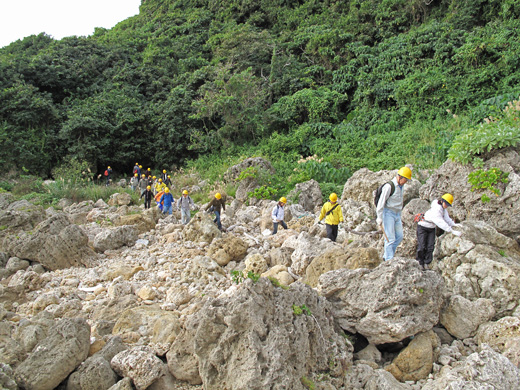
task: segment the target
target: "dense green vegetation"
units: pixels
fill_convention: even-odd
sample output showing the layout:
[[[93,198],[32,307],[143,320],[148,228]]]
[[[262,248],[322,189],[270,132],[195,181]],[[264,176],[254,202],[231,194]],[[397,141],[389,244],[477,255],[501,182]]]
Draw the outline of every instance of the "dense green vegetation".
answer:
[[[520,94],[520,0],[322,0],[147,0],[142,3],[139,15],[122,22],[110,30],[98,29],[92,37],[71,37],[56,41],[43,34],[18,41],[0,50],[0,162],[6,171],[23,168],[45,177],[74,159],[87,163],[94,177],[110,164],[116,172],[129,174],[135,161],[156,168],[193,167],[217,180],[227,166],[245,157],[260,155],[270,159],[279,173],[272,183],[263,183],[282,193],[299,181],[315,177],[326,190],[334,190],[351,173],[363,166],[372,169],[395,168],[409,162],[425,167],[436,167],[446,159],[454,139],[459,140],[458,150],[464,154],[460,134],[468,134],[490,115],[494,115]],[[511,125],[512,139],[518,139],[518,124]],[[317,157],[302,163],[301,158]]]

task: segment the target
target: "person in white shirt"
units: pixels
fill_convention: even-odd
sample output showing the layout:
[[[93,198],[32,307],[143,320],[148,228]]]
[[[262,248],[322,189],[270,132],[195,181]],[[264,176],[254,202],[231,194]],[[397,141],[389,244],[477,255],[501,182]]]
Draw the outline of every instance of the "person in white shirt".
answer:
[[[456,224],[450,217],[446,208],[451,207],[454,199],[452,195],[446,192],[441,198],[433,201],[429,210],[424,215],[424,219],[418,222],[417,231],[417,239],[418,243],[416,259],[422,267],[424,269],[428,269],[428,265],[432,262],[436,235],[435,233],[436,227],[460,237],[462,233],[452,229]]]
[[[194,207],[194,203],[190,196],[188,196],[188,192],[187,190],[183,190],[182,195],[179,199],[177,203],[177,207],[181,210],[181,223],[185,225],[189,222],[191,218],[190,211],[190,207]]]
[[[287,229],[287,225],[284,221],[284,206],[286,205],[287,201],[285,197],[280,197],[279,201],[272,211],[273,231],[272,235],[273,234],[274,236],[277,232],[278,228],[278,224],[281,224],[284,229]]]

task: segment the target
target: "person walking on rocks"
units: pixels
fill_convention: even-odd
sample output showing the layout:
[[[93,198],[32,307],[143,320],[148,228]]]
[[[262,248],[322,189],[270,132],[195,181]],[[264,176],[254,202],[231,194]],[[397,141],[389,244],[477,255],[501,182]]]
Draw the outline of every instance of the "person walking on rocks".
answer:
[[[177,205],[178,209],[180,209],[181,213],[181,223],[185,225],[189,222],[191,218],[190,211],[190,206],[194,206],[194,202],[193,201],[189,195],[187,190],[183,190],[182,195],[178,200]]]
[[[337,204],[338,198],[336,193],[331,193],[329,197],[329,201],[324,204],[321,210],[318,223],[325,218],[327,236],[330,240],[335,242],[337,238],[338,232],[339,223],[343,222],[343,218],[341,205]]]
[[[284,221],[284,208],[287,202],[287,200],[285,197],[281,197],[278,202],[276,206],[273,208],[271,216],[272,216],[273,224],[273,234],[274,236],[277,232],[279,223],[284,229],[288,229],[287,225]]]
[[[111,179],[112,170],[110,166],[108,166],[104,173],[104,175],[106,179],[106,186],[109,186]]]
[[[151,205],[151,201],[153,197],[153,193],[151,190],[151,186],[147,186],[145,191],[140,197],[141,199],[144,195],[144,202],[145,200],[144,206],[145,204],[145,209],[149,209]]]
[[[155,191],[155,194],[157,194],[161,192],[162,191],[166,191],[164,190],[168,187],[163,183],[163,181],[160,177],[156,182],[154,187]]]
[[[433,201],[429,210],[425,212],[423,219],[418,222],[417,229],[417,241],[418,245],[416,258],[423,269],[428,269],[429,264],[432,262],[435,245],[436,232],[436,228],[439,228],[445,231],[453,234],[457,236],[461,236],[462,232],[451,229],[457,225],[449,216],[447,209],[452,206],[454,198],[451,194],[447,193],[440,198]]]
[[[132,178],[131,177],[130,184],[132,191],[135,191],[137,189],[139,182],[138,174],[136,172]]]
[[[175,201],[168,187],[164,187],[164,193],[161,197],[159,201],[161,203],[163,203],[163,214],[169,213],[167,214],[172,215],[173,207],[173,203],[174,205]]]
[[[222,231],[221,218],[220,219],[221,210],[222,208],[225,212],[225,201],[220,193],[216,193],[214,197],[210,202],[206,208],[205,211],[215,212],[215,218],[213,222],[217,224],[218,229]]]
[[[403,208],[403,187],[412,177],[412,171],[407,167],[401,167],[395,178],[389,182],[384,184],[381,189],[381,193],[376,207],[377,221],[377,225],[382,229],[385,240],[384,247],[384,252],[383,259],[387,261],[393,258],[397,248],[403,238],[403,229],[401,217],[401,213]]]
[[[148,185],[148,181],[146,180],[146,176],[144,173],[141,175],[141,179],[139,182],[140,196],[142,197],[144,193],[145,192]]]

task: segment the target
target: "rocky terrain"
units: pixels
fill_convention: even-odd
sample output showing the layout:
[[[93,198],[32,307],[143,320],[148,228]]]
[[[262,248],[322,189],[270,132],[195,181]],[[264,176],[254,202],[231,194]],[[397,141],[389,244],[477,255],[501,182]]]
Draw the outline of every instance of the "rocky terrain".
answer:
[[[50,390],[151,389],[259,390],[342,389],[520,389],[520,158],[516,150],[507,149],[486,157],[485,167],[497,167],[509,173],[509,183],[502,188],[502,194],[484,205],[467,182],[468,167],[448,162],[432,173],[414,171],[414,180],[406,185],[404,217],[405,237],[394,260],[381,262],[383,239],[376,231],[372,191],[394,175],[396,171],[373,172],[363,169],[355,173],[344,186],[341,202],[345,218],[336,244],[325,238],[325,226],[314,224],[322,195],[316,182],[302,183],[297,204],[289,204],[286,213],[289,228],[272,237],[270,215],[274,201],[245,201],[254,183],[242,181],[235,199],[228,197],[228,206],[221,220],[227,232],[218,231],[210,215],[199,211],[186,226],[180,224],[180,215],[162,217],[156,208],[144,210],[142,206],[132,206],[126,193],[117,194],[108,201],[72,203],[64,199],[56,208],[43,209],[4,192],[0,196],[0,389]],[[449,191],[456,197],[451,217],[461,223],[462,237],[446,234],[438,238],[432,270],[423,271],[415,260],[414,213],[427,210],[430,201]],[[246,167],[256,163],[269,167],[269,162],[249,160],[227,172],[230,181]]]

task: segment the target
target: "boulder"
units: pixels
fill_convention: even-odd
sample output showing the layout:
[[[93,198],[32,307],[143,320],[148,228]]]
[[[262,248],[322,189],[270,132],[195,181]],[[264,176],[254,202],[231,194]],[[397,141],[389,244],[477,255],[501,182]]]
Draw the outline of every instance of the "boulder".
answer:
[[[430,207],[430,202],[422,199],[413,199],[402,209],[401,219],[405,228],[411,229],[415,232],[417,228],[417,223],[414,222],[414,218],[416,214],[426,212]],[[453,210],[447,210],[450,212]]]
[[[310,212],[314,212],[318,211],[321,207],[323,203],[323,195],[318,182],[312,178],[311,180],[301,183],[296,184],[295,188],[288,194],[288,198],[293,199],[297,199],[297,202],[293,202],[302,206],[304,210]]]
[[[187,264],[186,268],[182,271],[181,278],[182,283],[194,284],[197,285],[202,286],[215,283],[227,277],[227,272],[212,259],[206,256],[196,256]]]
[[[238,201],[245,203],[247,203],[250,199],[249,193],[253,192],[256,188],[260,187],[258,180],[254,177],[248,177],[242,180],[241,180],[237,188],[235,196]]]
[[[269,253],[270,263],[268,264],[272,267],[278,265],[282,265],[286,267],[290,267],[292,263],[291,256],[294,250],[293,248],[285,247],[274,247]]]
[[[10,390],[18,390],[18,387],[14,379],[14,372],[11,367],[7,364],[3,363],[0,363],[0,387],[1,389]]]
[[[9,204],[5,207],[0,207],[0,237],[8,234],[22,230],[31,230],[44,219],[45,215],[43,208],[32,204],[25,200],[16,201]],[[5,198],[2,198],[5,204],[6,203]]]
[[[349,269],[366,268],[371,269],[375,268],[380,264],[382,260],[377,250],[373,248],[348,248],[344,249],[338,246],[336,246],[327,250],[315,258],[307,268],[302,282],[308,284],[312,287],[318,286],[318,278],[323,274],[329,271],[345,268]]]
[[[259,253],[252,252],[246,257],[244,261],[245,267],[243,271],[243,277],[247,277],[248,273],[251,272],[257,275],[261,275],[263,273],[267,271],[268,267],[266,259]]]
[[[87,215],[91,212],[94,207],[94,202],[90,200],[89,201],[85,201],[78,203],[74,203],[70,205],[63,208],[63,211],[68,214],[71,221],[76,224],[85,224],[87,221]]]
[[[436,377],[434,381],[428,381],[421,390],[469,389],[516,389],[520,388],[520,371],[504,356],[496,352],[487,345],[483,345],[482,351],[473,353],[453,368],[448,366],[441,370],[440,375]]]
[[[212,217],[208,214],[203,212],[198,212],[190,221],[185,227],[182,234],[184,241],[204,242],[211,243],[213,239],[222,237],[222,233],[221,233],[216,225],[213,221]]]
[[[121,248],[123,246],[133,246],[138,238],[138,233],[136,228],[132,226],[125,225],[117,227],[114,228],[106,229],[96,235],[94,241],[93,245],[97,252],[104,252],[108,250],[113,250]]]
[[[114,226],[121,226],[128,225],[135,226],[139,234],[148,232],[156,227],[156,223],[154,219],[149,216],[142,214],[132,214],[128,215],[119,216],[113,220]]]
[[[208,298],[201,310],[188,317],[182,332],[176,339],[167,355],[168,367],[176,378],[186,378],[195,384],[198,375],[206,390],[220,390],[224,388],[239,390],[251,390],[271,388],[275,382],[280,388],[303,390],[301,378],[316,373],[326,373],[332,377],[342,377],[345,370],[352,362],[352,345],[335,331],[333,319],[330,315],[328,303],[309,287],[300,283],[295,283],[287,290],[276,287],[267,279],[262,278],[256,283],[248,280],[217,298]]]
[[[324,239],[312,236],[306,232],[302,232],[296,237],[291,237],[288,241],[287,239],[281,247],[295,247],[291,257],[292,264],[290,269],[297,275],[301,276],[305,275],[306,270],[309,264],[320,254],[337,244],[334,243],[328,239]]]
[[[451,335],[459,339],[464,339],[475,336],[478,326],[494,317],[495,311],[492,301],[488,299],[480,298],[475,301],[471,301],[458,295],[452,295],[448,300],[446,307],[440,312],[440,322]]]
[[[49,330],[48,336],[39,343],[29,355],[15,370],[15,377],[19,386],[28,390],[49,390],[55,388],[87,358],[90,345],[90,327],[84,319],[81,318],[61,319],[54,327]]]
[[[153,350],[145,346],[137,346],[121,352],[113,357],[110,364],[113,369],[119,376],[131,378],[137,390],[143,390],[152,385],[152,383],[165,374],[166,366],[153,352]]]
[[[35,228],[34,232],[28,233],[21,233],[15,236],[8,236],[4,241],[4,246],[9,254],[20,258],[38,262],[48,269],[53,270],[68,268],[81,265],[86,258],[94,255],[94,252],[87,246],[88,242],[88,238],[85,232],[78,226],[71,223],[65,214],[59,213],[42,222]]]
[[[486,344],[501,353],[505,353],[510,347],[514,347],[519,340],[520,342],[520,318],[516,317],[505,317],[495,322],[488,322],[481,325],[478,329],[476,338],[480,347]]]
[[[411,390],[411,387],[404,383],[400,383],[388,372],[383,369],[375,369],[367,364],[356,364],[346,373],[345,380],[345,389],[354,390]]]
[[[402,350],[389,366],[384,368],[392,374],[395,378],[401,382],[408,381],[417,381],[425,378],[431,373],[434,361],[436,360],[434,350],[440,348],[440,340],[431,329],[430,331],[418,334],[412,340],[407,347]]]
[[[131,204],[132,200],[131,195],[125,192],[123,193],[115,193],[111,195],[108,201],[108,205],[111,206],[122,206]]]
[[[261,274],[262,277],[276,279],[280,285],[284,286],[288,286],[295,281],[293,277],[289,274],[286,267],[282,265],[276,265],[267,271]]]
[[[235,214],[235,218],[236,222],[244,225],[253,224],[256,219],[260,217],[261,211],[258,207],[254,206],[250,206],[248,207],[244,207],[238,210]],[[228,208],[226,208],[227,212]]]
[[[116,384],[118,377],[116,373],[112,369],[109,361],[108,361],[100,355],[94,355],[83,362],[78,369],[69,376],[67,383],[67,390],[106,390]]]
[[[231,167],[225,172],[223,176],[225,181],[229,182],[237,179],[244,170],[248,168],[253,167],[263,170],[271,174],[276,173],[270,162],[260,157],[254,157],[252,158],[248,158],[243,161],[242,162]]]
[[[394,258],[383,263],[373,270],[365,269],[350,270],[343,269],[327,272],[319,277],[318,290],[332,305],[334,316],[342,328],[352,333],[359,333],[366,337],[370,343],[379,344],[397,342],[421,332],[429,331],[438,321],[443,297],[443,288],[442,279],[433,271],[423,272],[415,259]]]
[[[208,248],[207,255],[212,258],[221,266],[225,266],[231,261],[241,261],[246,254],[248,247],[248,245],[240,238],[231,234],[224,234],[222,237],[214,239]]]
[[[348,198],[339,202],[341,206],[344,219],[344,222],[340,225],[347,229],[359,232],[368,232],[378,230],[374,219],[372,215],[373,213],[371,204],[366,201],[360,201]]]
[[[126,377],[122,379],[110,388],[109,390],[134,390],[134,386],[132,384],[132,379],[127,377]]]

